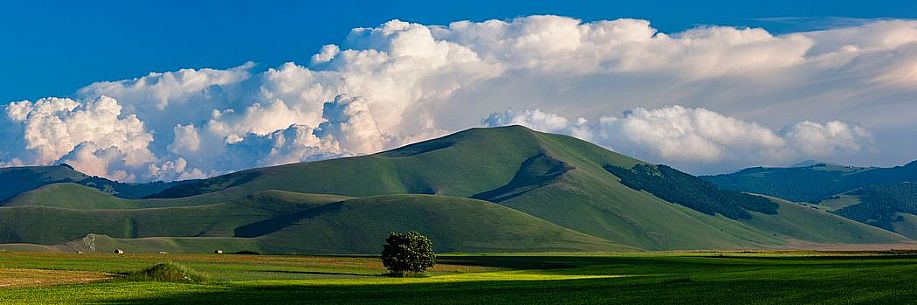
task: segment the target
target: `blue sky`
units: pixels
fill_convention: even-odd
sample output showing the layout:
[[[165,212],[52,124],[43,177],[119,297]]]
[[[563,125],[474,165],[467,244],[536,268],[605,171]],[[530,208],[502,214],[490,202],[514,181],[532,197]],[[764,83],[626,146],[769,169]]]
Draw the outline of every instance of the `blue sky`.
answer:
[[[409,1],[146,1],[32,1],[0,3],[0,167],[67,163],[86,173],[124,181],[170,180],[207,177],[248,168],[371,153],[473,127],[517,124],[547,132],[568,134],[649,162],[664,163],[695,174],[723,173],[751,166],[785,166],[808,158],[844,164],[890,166],[917,160],[917,121],[917,1],[678,1],[649,3],[604,1],[467,1],[455,2]]]
[[[39,1],[4,1],[0,6],[0,103],[51,96],[69,96],[77,89],[92,82],[137,77],[152,71],[170,71],[182,68],[228,68],[251,60],[267,68],[288,61],[306,62],[313,52],[326,43],[339,43],[353,27],[372,27],[393,18],[426,24],[444,24],[457,20],[505,19],[534,14],[554,14],[579,18],[586,21],[624,17],[647,19],[663,32],[673,32],[700,25],[762,26],[775,33],[818,28],[851,21],[827,17],[868,18],[917,18],[917,2],[913,1],[776,1],[455,1],[85,1]],[[805,17],[800,19],[764,20],[778,17]]]

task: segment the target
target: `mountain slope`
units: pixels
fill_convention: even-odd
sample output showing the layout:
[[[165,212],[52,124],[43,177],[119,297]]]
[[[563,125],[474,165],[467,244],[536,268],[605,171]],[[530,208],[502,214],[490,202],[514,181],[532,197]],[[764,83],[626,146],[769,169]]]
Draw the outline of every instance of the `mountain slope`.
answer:
[[[152,197],[179,197],[210,192],[221,191],[231,194],[242,194],[273,189],[310,193],[327,193],[357,197],[401,193],[432,194],[465,197],[500,186],[510,179],[523,161],[539,153],[541,149],[530,131],[517,128],[499,130],[485,129],[473,129],[441,138],[415,144],[391,151],[365,156],[293,164],[248,170],[219,177],[199,181],[168,189]]]
[[[769,214],[757,212],[751,212],[751,218],[739,220],[750,226],[771,232],[789,240],[822,243],[852,243],[875,242],[900,242],[905,240],[904,236],[891,234],[887,231],[852,220],[843,218],[822,210],[818,206],[802,203],[795,203],[776,198],[768,197],[778,205],[776,214]]]
[[[524,213],[489,202],[463,198],[423,195],[385,195],[348,200],[326,213],[298,221],[293,225],[262,237],[264,244],[275,252],[289,252],[296,249],[278,248],[274,245],[287,245],[276,240],[300,240],[304,236],[316,236],[305,240],[303,246],[311,253],[341,253],[341,247],[345,253],[373,253],[379,250],[381,241],[391,232],[414,230],[422,232],[436,242],[436,250],[451,252],[499,252],[514,251],[533,252],[556,251],[588,251],[633,250],[634,248],[616,244],[564,228]],[[337,241],[332,246],[328,240]]]
[[[339,201],[346,198],[336,196],[303,194],[297,195],[295,201],[275,200],[275,195],[254,194],[240,200],[215,204],[150,208],[92,209],[73,209],[40,204],[24,205],[0,208],[0,223],[4,224],[0,229],[0,242],[22,242],[46,244],[55,244],[69,241],[91,233],[101,234],[119,238],[156,237],[232,237],[236,228],[247,224],[309,209],[321,205]]]

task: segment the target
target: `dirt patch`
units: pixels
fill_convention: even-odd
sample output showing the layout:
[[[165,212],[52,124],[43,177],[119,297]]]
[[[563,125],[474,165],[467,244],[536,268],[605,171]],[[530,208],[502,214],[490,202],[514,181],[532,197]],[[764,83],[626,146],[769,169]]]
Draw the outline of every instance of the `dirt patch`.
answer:
[[[114,277],[114,275],[104,273],[83,271],[75,271],[35,269],[2,268],[0,271],[0,288],[8,288],[31,287],[46,286],[66,284],[74,284],[85,283],[109,279]]]

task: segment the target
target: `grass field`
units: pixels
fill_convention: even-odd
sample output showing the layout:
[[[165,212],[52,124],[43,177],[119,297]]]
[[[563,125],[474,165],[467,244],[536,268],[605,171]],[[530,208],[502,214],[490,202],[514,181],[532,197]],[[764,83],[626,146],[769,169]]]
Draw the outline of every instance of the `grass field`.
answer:
[[[0,282],[48,275],[56,272],[83,275],[88,283],[53,285],[48,281],[16,288],[0,288],[0,304],[51,304],[74,303],[107,304],[273,304],[681,304],[905,304],[917,299],[917,257],[912,254],[783,252],[745,253],[672,253],[596,255],[565,255],[561,254],[442,256],[426,278],[393,278],[382,276],[384,270],[374,257],[209,255],[199,254],[81,254],[0,252]],[[148,267],[159,262],[171,262],[183,265],[209,278],[205,284],[192,284],[129,280],[120,275]],[[41,272],[23,272],[30,269],[41,269]]]

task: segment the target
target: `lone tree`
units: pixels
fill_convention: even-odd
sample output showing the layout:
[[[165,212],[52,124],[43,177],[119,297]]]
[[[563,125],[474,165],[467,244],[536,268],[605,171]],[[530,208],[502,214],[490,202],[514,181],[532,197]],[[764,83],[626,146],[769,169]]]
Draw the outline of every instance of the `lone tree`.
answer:
[[[417,232],[399,233],[392,232],[386,240],[382,253],[382,263],[390,271],[392,276],[403,276],[409,273],[419,273],[423,272],[428,268],[434,266],[436,256],[433,250],[431,241],[425,236]]]

